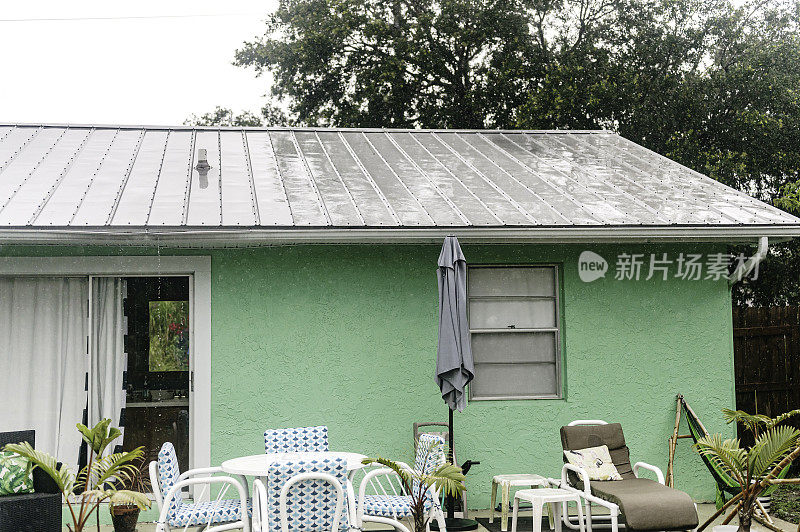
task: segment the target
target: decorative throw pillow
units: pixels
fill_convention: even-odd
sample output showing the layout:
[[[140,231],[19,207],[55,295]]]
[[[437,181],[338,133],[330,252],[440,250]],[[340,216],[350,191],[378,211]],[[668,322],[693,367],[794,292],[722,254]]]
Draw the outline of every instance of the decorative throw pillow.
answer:
[[[32,474],[33,466],[28,460],[15,453],[9,452],[0,452],[0,496],[7,495],[25,494],[34,492]]]
[[[588,475],[590,480],[623,480],[612,461],[608,447],[604,445],[598,447],[594,447],[576,450],[565,450],[564,453],[569,463],[585,470]]]

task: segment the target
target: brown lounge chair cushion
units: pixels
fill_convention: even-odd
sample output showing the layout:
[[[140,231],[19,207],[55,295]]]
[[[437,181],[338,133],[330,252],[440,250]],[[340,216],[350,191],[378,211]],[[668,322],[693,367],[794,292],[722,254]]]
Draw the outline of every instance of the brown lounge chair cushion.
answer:
[[[618,481],[594,481],[590,483],[593,495],[618,505],[629,530],[647,531],[654,530],[690,530],[696,528],[699,522],[695,506],[688,494],[665,486],[646,478],[636,478],[631,467],[628,447],[626,445],[621,425],[617,423],[604,425],[561,427],[561,434],[563,450],[572,450],[603,445],[608,446],[614,465],[624,480]],[[571,484],[582,490],[582,483],[572,473],[569,478]]]
[[[681,491],[670,488],[650,479],[642,478],[635,478],[618,481],[594,481],[590,483],[592,493],[598,497],[618,505],[625,519],[626,526],[630,530],[646,531],[655,530],[692,530],[698,526],[698,516],[694,504],[689,495]]]

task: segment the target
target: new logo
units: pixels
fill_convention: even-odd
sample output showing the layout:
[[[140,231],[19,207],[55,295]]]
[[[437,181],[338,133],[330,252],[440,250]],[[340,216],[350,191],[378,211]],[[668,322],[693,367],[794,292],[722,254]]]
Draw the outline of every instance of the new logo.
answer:
[[[604,258],[596,253],[587,250],[582,252],[579,257],[578,264],[578,271],[580,279],[584,282],[591,282],[599,278],[604,277],[608,269],[608,263]]]

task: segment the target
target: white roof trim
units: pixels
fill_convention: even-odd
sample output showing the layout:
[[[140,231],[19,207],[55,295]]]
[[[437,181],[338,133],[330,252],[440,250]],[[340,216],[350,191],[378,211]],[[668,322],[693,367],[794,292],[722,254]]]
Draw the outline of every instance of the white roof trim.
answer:
[[[700,242],[751,243],[765,236],[776,241],[786,240],[800,236],[800,225],[794,226],[735,226],[719,227],[697,226],[643,227],[609,226],[590,227],[462,228],[371,229],[365,228],[300,228],[278,229],[246,228],[234,230],[224,229],[161,229],[147,228],[45,229],[23,228],[0,230],[0,245],[18,244],[167,246],[172,247],[240,247],[291,244],[415,244],[440,242],[444,236],[454,234],[464,243],[504,244],[541,243],[553,244],[582,243]]]

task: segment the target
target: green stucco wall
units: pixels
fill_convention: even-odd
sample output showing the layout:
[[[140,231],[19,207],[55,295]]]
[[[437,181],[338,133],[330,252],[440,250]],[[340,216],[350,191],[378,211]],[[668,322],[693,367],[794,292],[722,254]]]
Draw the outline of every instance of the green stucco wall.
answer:
[[[411,460],[413,421],[447,421],[447,412],[433,379],[437,329],[436,262],[439,246],[362,246],[287,246],[251,249],[173,251],[160,249],[159,254],[200,254],[212,256],[212,464],[234,456],[263,452],[262,430],[271,427],[328,424],[332,448]],[[633,461],[645,460],[666,469],[667,443],[675,420],[675,393],[683,393],[710,430],[730,432],[721,420],[720,409],[734,405],[730,288],[725,281],[616,281],[611,273],[605,278],[586,284],[577,277],[578,254],[587,248],[600,254],[612,265],[618,252],[666,253],[723,251],[720,246],[488,246],[464,245],[468,263],[497,264],[559,263],[562,271],[562,294],[564,399],[470,402],[464,413],[456,415],[456,448],[459,458],[481,461],[469,474],[469,507],[487,508],[491,474],[529,472],[558,477],[561,464],[559,426],[577,418],[598,418],[623,423]],[[680,442],[676,467],[676,485],[700,500],[713,500],[713,482],[686,440]],[[3,247],[0,255],[156,254],[149,249]]]

